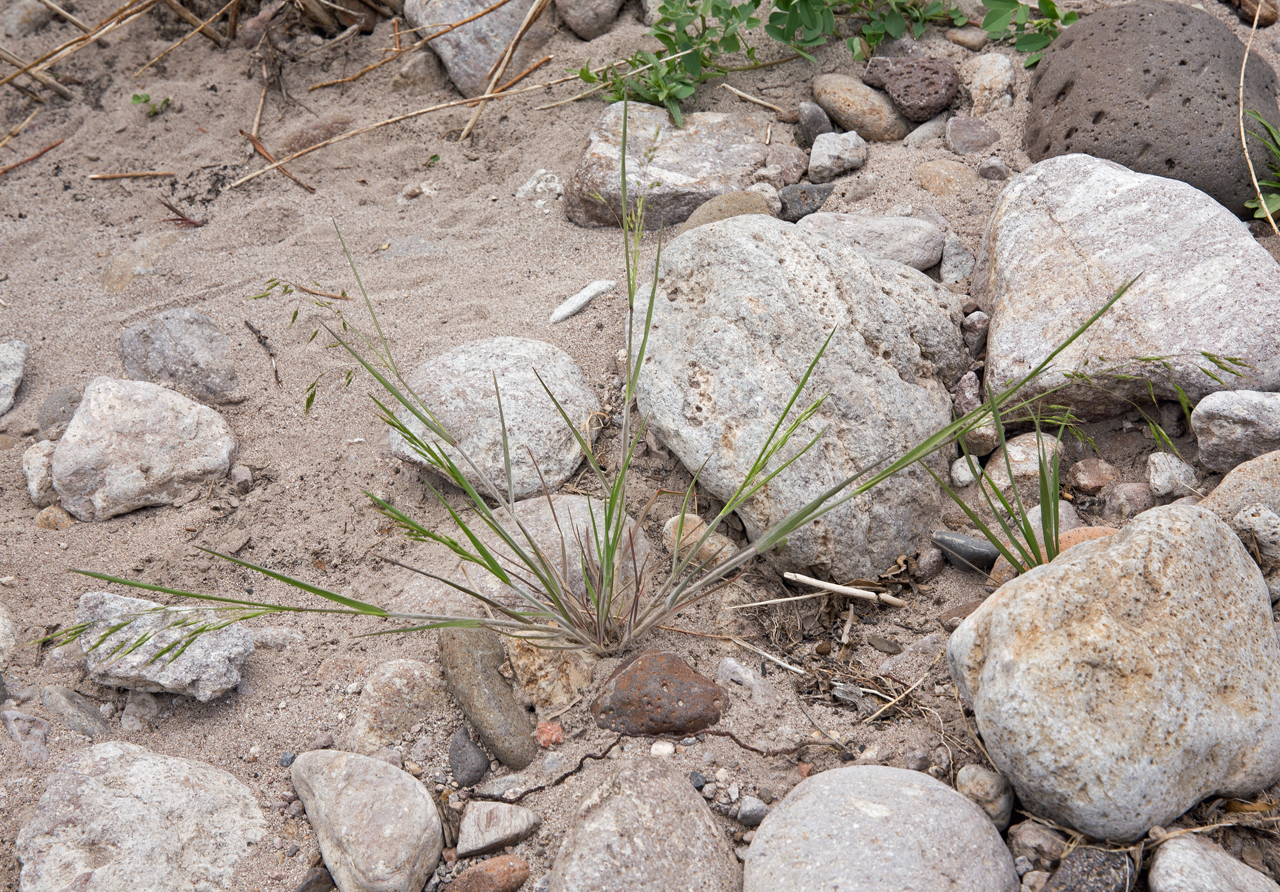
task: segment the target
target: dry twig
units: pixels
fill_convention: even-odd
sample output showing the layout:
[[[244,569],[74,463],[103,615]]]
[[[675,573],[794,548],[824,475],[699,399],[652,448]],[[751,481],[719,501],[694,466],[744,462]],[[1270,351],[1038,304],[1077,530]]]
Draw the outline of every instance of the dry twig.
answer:
[[[32,68],[31,64],[25,62],[19,57],[0,47],[0,58],[26,74],[27,77],[56,93],[64,99],[70,100],[73,96],[67,89],[48,76],[36,70],[26,70]]]
[[[163,0],[132,0],[103,20],[89,33],[73,39],[63,44],[24,66],[24,67],[0,79],[0,86],[9,83],[19,76],[35,70],[42,70],[126,25],[148,12]]]
[[[275,163],[276,160],[260,141],[258,137],[243,130],[239,130],[240,135],[248,139],[251,143],[256,151],[260,154],[270,163]],[[305,183],[300,180],[285,168],[282,165],[278,170],[309,193],[315,193],[315,188]]]
[[[747,94],[727,84],[722,84],[721,88],[726,89],[735,95],[747,101],[772,110],[777,113],[781,114],[785,111],[777,106]]]
[[[519,29],[507,46],[502,57],[491,71],[490,78],[485,91],[486,95],[495,92],[495,87],[500,81],[523,38],[549,5],[550,0],[536,0],[528,12]],[[466,139],[471,133],[479,119],[487,103],[487,99],[483,99],[475,108],[467,124],[459,137],[459,141]]]
[[[799,574],[787,572],[783,574],[786,579],[832,592],[871,601],[878,601],[894,607],[905,607],[906,603],[900,599],[883,592],[876,593],[857,588],[829,583]]]
[[[4,176],[11,171],[25,164],[37,159],[49,151],[61,144],[64,140],[59,140],[30,156],[9,166],[0,169],[0,176]]]
[[[223,44],[222,38],[211,26],[212,22],[216,20],[216,16],[208,22],[203,22],[193,13],[189,10],[178,0],[163,0],[164,3],[185,21],[202,33],[216,45],[221,48]]]
[[[176,172],[166,171],[142,171],[138,172],[128,172],[90,175],[86,178],[90,180],[113,180],[139,178],[162,177],[171,177],[176,176]]]
[[[329,293],[313,289],[298,283],[291,283],[294,288],[310,295],[339,300],[352,300],[352,298],[344,293],[337,294]]]
[[[51,0],[38,0],[54,13],[85,33],[89,33],[93,30],[79,19],[59,6]]]
[[[39,108],[30,114],[27,118],[9,132],[0,143],[0,149],[6,145],[21,132],[32,119],[39,113]]]
[[[230,0],[221,9],[205,22],[200,24],[197,19],[197,25],[195,29],[145,65],[134,74],[135,79],[171,52],[184,44],[198,33],[205,33],[205,26],[210,25],[224,14],[232,6],[239,0]]]
[[[269,341],[268,336],[261,332],[246,319],[244,323],[267,353],[272,367],[274,376],[278,386],[282,386],[282,382],[278,372],[275,352]]]
[[[167,218],[162,222],[168,222],[187,227],[198,228],[204,226],[206,221],[200,221],[190,217],[166,199],[162,197],[158,201],[176,216],[172,218]]]

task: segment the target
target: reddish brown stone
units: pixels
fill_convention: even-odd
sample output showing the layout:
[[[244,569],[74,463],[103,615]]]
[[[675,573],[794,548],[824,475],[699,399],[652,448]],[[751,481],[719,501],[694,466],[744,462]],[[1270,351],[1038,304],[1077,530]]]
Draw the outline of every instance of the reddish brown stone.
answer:
[[[1112,465],[1096,457],[1091,457],[1078,462],[1070,468],[1066,476],[1066,482],[1074,488],[1088,495],[1096,495],[1108,484],[1118,479],[1118,471]]]
[[[631,735],[691,734],[717,724],[727,700],[726,692],[709,679],[697,673],[673,652],[646,652],[626,662],[614,672],[590,708],[598,726]]]
[[[526,861],[517,855],[504,855],[481,863],[467,869],[449,885],[450,892],[514,892],[529,878],[530,870]]]

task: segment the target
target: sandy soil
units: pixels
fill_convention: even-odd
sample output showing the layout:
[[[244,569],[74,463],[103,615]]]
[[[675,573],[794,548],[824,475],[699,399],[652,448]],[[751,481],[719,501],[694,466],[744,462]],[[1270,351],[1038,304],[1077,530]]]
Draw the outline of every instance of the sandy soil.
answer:
[[[404,366],[478,337],[517,335],[546,339],[571,354],[603,397],[611,398],[612,356],[623,343],[625,301],[617,290],[560,326],[547,325],[552,308],[593,280],[623,278],[620,234],[570,225],[556,201],[545,211],[513,193],[541,168],[567,181],[603,104],[594,99],[539,112],[535,106],[574,95],[581,85],[569,83],[488,106],[472,140],[454,142],[469,109],[420,117],[308,155],[289,166],[314,195],[274,172],[233,190],[226,184],[263,165],[237,131],[251,128],[262,85],[259,62],[244,45],[219,51],[202,39],[191,40],[141,77],[131,74],[187,31],[163,8],[59,66],[76,99],[52,101],[0,156],[3,167],[61,138],[60,147],[0,179],[0,338],[22,337],[33,349],[14,409],[0,420],[0,594],[28,641],[72,622],[78,596],[96,586],[68,570],[85,568],[182,588],[301,602],[292,591],[206,557],[195,548],[243,545],[242,557],[378,602],[404,587],[405,573],[380,561],[381,555],[433,565],[442,555],[397,541],[361,493],[377,490],[436,523],[441,518],[418,474],[391,458],[362,379],[344,389],[338,358],[310,335],[325,314],[295,296],[252,299],[273,276],[328,291],[355,290],[334,229],[339,226]],[[222,484],[182,508],[152,509],[58,533],[36,529],[19,459],[35,433],[37,408],[56,387],[123,374],[117,350],[122,329],[169,307],[206,312],[234,339],[241,401],[222,407],[256,476],[253,492],[237,498]],[[688,612],[646,644],[675,650],[706,675],[728,654],[759,668],[762,658],[714,636],[737,633],[807,673],[800,677],[769,664],[768,680],[783,705],[765,713],[737,695],[722,725],[760,746],[784,747],[818,735],[795,703],[802,696],[815,722],[885,764],[906,765],[913,751],[949,751],[947,775],[979,759],[942,664],[875,681],[884,654],[866,642],[873,633],[907,645],[939,629],[938,615],[984,595],[981,579],[949,570],[935,583],[906,588],[907,609],[858,607],[849,648],[842,648],[843,606],[822,600],[730,613],[724,607],[785,593],[776,577],[760,568],[713,602]],[[240,865],[234,889],[292,888],[317,852],[308,824],[277,810],[292,785],[278,758],[329,730],[342,740],[358,697],[345,689],[385,659],[408,657],[436,662],[434,635],[353,639],[369,627],[338,618],[285,617],[268,624],[300,633],[300,643],[254,652],[241,690],[207,705],[169,696],[156,729],[118,738],[225,768],[253,790],[269,816],[268,839]],[[276,153],[339,131],[458,97],[449,85],[406,84],[394,63],[350,86],[307,92],[308,85],[358,71],[394,40],[385,20],[373,35],[315,52],[310,32],[276,33],[290,100],[272,87],[262,116],[261,138]],[[917,188],[914,167],[951,153],[875,144],[866,170],[881,177],[875,195],[856,203],[840,185],[825,210],[877,211],[931,205],[974,250],[1001,185],[988,182],[958,199],[938,199]],[[0,888],[17,890],[14,838],[35,810],[48,771],[89,742],[55,723],[49,764],[30,769],[8,737],[0,734]],[[717,737],[672,757],[681,771],[728,769],[745,794],[766,787],[781,797],[811,764],[815,771],[841,764],[838,751],[814,745],[795,755],[764,758]],[[577,802],[610,768],[593,761],[580,776],[523,802],[544,816],[542,830],[517,848],[540,876],[549,866]],[[861,72],[838,44],[819,53],[817,64],[794,62],[730,77],[732,85],[789,109],[810,97],[810,80],[822,72]],[[549,45],[545,80],[584,63],[619,58],[646,41],[633,4],[609,33],[587,45],[562,28]],[[11,692],[58,683],[122,708],[125,696],[47,664],[47,651],[29,646],[4,671]],[[896,692],[929,673],[907,706],[872,725],[826,693],[832,682],[859,680]],[[445,694],[404,749],[426,754],[424,781],[446,770],[447,741],[462,716]],[[1116,421],[1096,429],[1103,455],[1138,480],[1151,442]],[[1015,106],[987,117],[1004,135],[995,152],[1016,172],[1030,165],[1020,146],[1028,76],[1020,67]],[[563,716],[568,765],[609,741],[580,704]],[[634,482],[636,499],[688,482],[683,471],[651,455]],[[76,34],[57,21],[40,33],[5,45],[28,59]],[[712,85],[702,90],[690,110],[760,111]],[[0,95],[0,125],[6,132],[30,114],[31,101],[8,89]],[[90,181],[90,174],[166,169],[176,176],[148,180]],[[926,48],[959,64],[970,54],[930,29]],[[173,100],[164,114],[150,118],[129,100],[136,91]],[[166,222],[161,196],[206,225],[188,230]],[[104,0],[84,0],[74,9],[94,22],[114,8]],[[245,325],[264,331],[276,353],[278,384],[270,360]],[[314,411],[302,412],[306,387],[323,374]],[[676,511],[676,500],[663,496],[655,513],[660,521]],[[1245,33],[1225,5],[1205,8]],[[774,122],[772,139],[790,142],[791,127]],[[605,660],[595,671],[597,688],[616,664]],[[1259,51],[1277,66],[1269,35]],[[37,698],[23,708],[44,715]]]

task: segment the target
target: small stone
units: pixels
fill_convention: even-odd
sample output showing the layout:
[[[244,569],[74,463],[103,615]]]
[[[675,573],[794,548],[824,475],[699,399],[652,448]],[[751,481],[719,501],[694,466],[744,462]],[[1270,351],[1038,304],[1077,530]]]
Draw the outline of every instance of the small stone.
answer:
[[[937,226],[925,220],[902,216],[873,216],[857,214],[819,212],[804,218],[798,225],[803,229],[828,235],[851,246],[860,253],[868,256],[895,261],[919,270],[927,269],[937,264],[944,254],[944,234]]]
[[[42,508],[56,504],[59,497],[53,485],[51,466],[52,457],[57,444],[46,439],[34,444],[24,451],[22,461],[23,471],[26,479],[28,494],[33,505]]]
[[[559,722],[538,722],[534,734],[534,739],[541,748],[548,749],[565,741],[563,728]]]
[[[1044,871],[1031,870],[1022,875],[1022,884],[1020,892],[1041,892],[1047,884],[1052,875]]]
[[[990,319],[988,315],[980,310],[965,317],[962,327],[964,341],[972,356],[977,357],[983,353],[985,346],[990,323]]]
[[[518,638],[508,638],[507,649],[512,668],[522,688],[531,696],[536,707],[541,712],[560,712],[579,699],[580,691],[591,682],[598,657],[586,652],[557,650],[546,648]]]
[[[41,695],[42,704],[49,712],[59,716],[68,727],[77,732],[91,738],[106,737],[110,732],[110,727],[92,703],[76,692],[63,688],[50,686],[44,688]]]
[[[1148,456],[1147,463],[1147,478],[1152,494],[1157,497],[1180,497],[1195,493],[1196,477],[1195,470],[1176,456],[1158,451]]]
[[[1092,457],[1081,460],[1071,466],[1066,473],[1065,480],[1069,486],[1087,495],[1097,495],[1109,484],[1117,480],[1119,476],[1118,470],[1100,458]]]
[[[160,707],[156,698],[151,694],[144,691],[130,690],[127,695],[124,709],[121,716],[121,727],[123,731],[135,733],[149,731],[153,722],[158,715]]]
[[[534,725],[528,713],[517,703],[510,686],[498,670],[508,657],[497,633],[485,630],[442,629],[439,637],[440,659],[448,689],[489,750],[504,764],[517,771],[526,767],[537,757],[538,747],[533,738]]]
[[[517,892],[529,878],[530,870],[528,863],[522,858],[516,855],[502,855],[469,867],[454,879],[447,887],[448,892]]]
[[[1,22],[6,36],[17,38],[28,36],[44,28],[50,23],[52,15],[50,10],[36,0],[17,0],[5,10]]]
[[[37,415],[41,438],[50,441],[57,441],[66,430],[81,400],[82,392],[81,388],[74,386],[62,386],[55,389],[42,403]]]
[[[459,727],[454,733],[450,740],[448,755],[449,766],[453,777],[460,787],[470,787],[480,782],[489,770],[489,759],[482,749],[472,740],[466,728]]]
[[[1061,833],[1034,821],[1025,821],[1010,827],[1007,839],[1010,850],[1016,859],[1026,858],[1035,869],[1047,872],[1054,870],[1066,850],[1067,840]]]
[[[895,62],[884,74],[884,88],[904,117],[913,122],[923,122],[935,117],[949,107],[957,94],[960,82],[959,73],[951,62],[943,58],[903,58]]]
[[[400,741],[403,734],[420,720],[420,716],[439,702],[441,695],[440,684],[433,669],[422,661],[403,659],[380,664],[363,682],[350,737],[351,749],[366,755]]]
[[[1074,850],[1063,858],[1060,866],[1044,888],[1044,892],[1129,892],[1137,885],[1137,872],[1131,860],[1125,852],[1080,847]]]
[[[780,172],[781,184],[776,187],[780,190],[786,186],[797,184],[807,171],[808,163],[808,154],[802,149],[794,146],[775,144],[769,147],[766,159],[766,164],[771,167],[777,167]]]
[[[830,118],[820,105],[810,102],[800,102],[798,112],[799,122],[795,131],[796,141],[799,147],[803,149],[809,149],[819,135],[833,133],[834,127]]]
[[[1105,519],[1114,524],[1137,516],[1155,506],[1155,498],[1148,484],[1143,482],[1108,484],[1099,494],[1104,502],[1102,514]]]
[[[245,495],[253,488],[253,474],[251,469],[242,464],[237,464],[231,468],[228,479],[233,491],[238,495]]]
[[[1015,798],[1013,789],[1008,780],[1001,775],[981,765],[969,764],[962,767],[956,777],[956,789],[977,803],[990,818],[997,828],[1002,831],[1006,830],[1009,826]]]
[[[541,819],[535,812],[519,806],[503,803],[479,801],[468,802],[463,814],[457,837],[457,856],[463,858],[485,854],[519,842],[526,838],[540,827]]]
[[[810,181],[816,184],[829,182],[850,171],[858,169],[865,165],[867,158],[867,143],[857,132],[849,131],[841,134],[829,133],[817,135],[813,143],[808,170]]]
[[[715,680],[727,690],[732,690],[735,685],[745,689],[752,701],[759,706],[766,707],[776,704],[776,698],[769,686],[755,672],[732,657],[724,657],[718,665]]]
[[[753,182],[756,184],[764,183],[770,185],[777,190],[788,184],[783,181],[782,170],[781,166],[774,164],[766,164],[766,166],[756,171],[753,175]]]
[[[981,182],[980,178],[968,166],[956,161],[941,159],[919,165],[916,169],[916,178],[922,189],[940,197],[952,197],[970,193],[976,190]]]
[[[766,199],[758,193],[749,191],[732,191],[713,197],[694,210],[682,228],[681,232],[700,226],[737,216],[752,214],[773,215]]]
[[[675,745],[670,741],[660,740],[653,743],[650,750],[650,754],[657,758],[667,758],[675,754]]]
[[[931,537],[934,544],[942,550],[956,567],[963,570],[975,570],[985,574],[991,570],[1000,554],[997,548],[985,539],[979,539],[962,534],[948,531],[934,531]]]
[[[934,579],[942,572],[946,564],[946,557],[942,550],[936,547],[928,547],[921,551],[916,560],[916,578],[918,582],[928,582]]]
[[[745,191],[757,194],[764,198],[769,210],[770,215],[776,217],[781,214],[782,207],[781,200],[778,195],[778,188],[771,184],[766,182],[756,182]]]
[[[953,486],[959,489],[973,484],[976,478],[973,472],[976,466],[980,472],[980,465],[969,456],[961,456],[951,464],[950,475]]]
[[[1198,462],[1209,471],[1226,472],[1246,461],[1280,448],[1280,394],[1245,391],[1221,391],[1204,396],[1191,413],[1191,426],[1195,433],[1199,449]]]
[[[710,567],[717,566],[734,555],[739,550],[734,542],[718,530],[711,533],[699,551],[690,557],[688,553],[705,533],[706,524],[698,515],[688,513],[670,518],[663,526],[662,535],[663,544],[669,553],[675,551],[677,531],[681,537],[680,556],[691,560],[694,566],[709,562]]]
[[[832,193],[834,186],[830,184],[813,185],[807,184],[798,184],[785,187],[778,193],[782,203],[781,219],[795,223],[807,215],[817,212]]]
[[[768,807],[761,799],[754,796],[744,796],[738,806],[737,821],[745,827],[758,827],[770,811]]]
[[[64,531],[70,529],[75,523],[75,519],[62,508],[55,505],[51,505],[42,509],[35,518],[35,525],[38,529],[57,531]]]
[[[555,5],[557,11],[574,33],[584,41],[589,41],[606,33],[612,26],[622,4],[622,0],[556,0]]]
[[[600,694],[590,707],[598,726],[631,735],[692,734],[717,724],[726,703],[726,691],[697,673],[675,654],[668,652],[645,652],[623,663],[605,684]]]
[[[984,48],[988,41],[987,33],[979,27],[968,26],[958,29],[949,29],[946,33],[947,40],[973,52],[977,52]]]
[[[22,757],[28,765],[35,766],[43,764],[49,757],[47,742],[51,726],[46,720],[14,710],[0,711],[0,719],[11,737],[19,746]]]
[[[1012,172],[1006,163],[1001,159],[995,156],[993,156],[980,163],[977,169],[978,175],[984,179],[995,181],[1002,181],[1008,178]]]
[[[287,751],[282,753],[279,759],[279,764],[283,767],[289,768],[296,759],[296,754]]]
[[[869,60],[861,78],[862,82],[868,86],[878,89],[884,89],[886,82],[886,77],[896,60],[887,56],[876,56]]]
[[[15,396],[23,378],[25,363],[29,353],[29,347],[25,342],[18,340],[11,340],[0,344],[0,417],[8,412],[14,402]],[[15,9],[27,0],[20,0],[6,15],[6,21]],[[49,12],[45,10],[46,21]]]
[[[1148,886],[1151,892],[1205,892],[1209,890],[1231,890],[1235,892],[1278,892],[1280,886],[1266,875],[1232,857],[1219,846],[1196,835],[1186,835],[1163,841],[1157,849],[1148,874]]]
[[[955,232],[947,232],[944,242],[940,274],[942,281],[947,284],[958,284],[971,275],[975,265],[975,259],[972,253]]]
[[[956,154],[963,155],[984,151],[1000,141],[999,131],[981,119],[965,116],[955,116],[948,121],[944,143],[946,148]]]
[[[982,116],[994,110],[1011,106],[1015,76],[1012,62],[1003,54],[992,52],[970,58],[963,63],[960,70],[961,77],[973,101],[973,115]]]
[[[226,402],[238,385],[235,364],[229,353],[230,340],[207,315],[185,308],[178,308],[165,311],[125,331],[120,342],[120,354],[125,373],[130,379],[174,386],[203,402]]]
[[[903,139],[903,144],[916,149],[929,149],[942,147],[949,115],[945,112],[936,117],[921,124]]]
[[[814,80],[813,90],[816,101],[843,130],[853,130],[869,142],[893,141],[900,140],[911,131],[911,123],[898,110],[888,96],[869,87],[856,78],[838,74],[823,74]]]
[[[695,770],[690,772],[689,777],[691,783],[695,789],[700,791],[705,787],[708,782],[706,777],[700,772]]]

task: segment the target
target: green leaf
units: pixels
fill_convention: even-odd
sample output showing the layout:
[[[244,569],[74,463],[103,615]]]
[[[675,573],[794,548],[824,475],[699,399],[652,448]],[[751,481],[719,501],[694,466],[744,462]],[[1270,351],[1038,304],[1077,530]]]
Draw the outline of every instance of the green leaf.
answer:
[[[905,32],[906,26],[906,20],[901,14],[894,9],[885,15],[884,24],[885,30],[892,38],[897,39],[901,38]]]
[[[1040,51],[1049,46],[1052,41],[1052,37],[1044,33],[1028,32],[1019,36],[1016,40],[1014,46],[1017,51],[1022,52],[1031,52]]]

